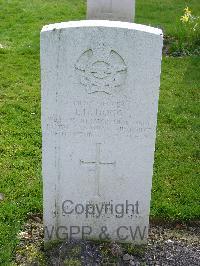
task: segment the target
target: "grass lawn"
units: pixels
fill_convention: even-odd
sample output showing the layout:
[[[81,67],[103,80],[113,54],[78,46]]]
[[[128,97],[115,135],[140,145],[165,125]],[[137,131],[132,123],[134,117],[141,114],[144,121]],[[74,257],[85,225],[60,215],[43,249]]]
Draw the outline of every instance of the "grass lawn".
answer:
[[[5,194],[5,199],[0,202],[0,265],[9,265],[14,247],[17,242],[16,235],[19,231],[29,212],[35,213],[42,212],[41,144],[40,111],[40,79],[39,56],[39,33],[42,26],[46,24],[63,21],[85,19],[85,0],[61,0],[57,1],[49,0],[0,0],[0,94],[0,173],[0,193]],[[200,151],[198,146],[200,142],[199,133],[199,106],[200,58],[195,56],[179,58],[164,57],[163,61],[157,139],[156,157],[154,171],[152,204],[151,215],[155,218],[165,218],[176,220],[200,219],[200,192],[199,179],[197,175]],[[179,36],[179,20],[187,3],[182,0],[137,0],[136,21],[140,23],[144,23],[162,27],[167,34],[173,36]],[[199,6],[199,0],[189,0],[188,4],[196,13]]]

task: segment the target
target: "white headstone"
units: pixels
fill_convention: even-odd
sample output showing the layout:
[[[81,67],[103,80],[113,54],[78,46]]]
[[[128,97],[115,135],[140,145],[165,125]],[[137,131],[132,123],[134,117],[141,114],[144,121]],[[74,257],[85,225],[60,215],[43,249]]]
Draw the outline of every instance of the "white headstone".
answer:
[[[156,129],[162,49],[162,31],[154,28],[125,22],[91,21],[79,21],[50,25],[44,27],[41,33],[42,106],[43,162],[44,196],[44,219],[46,239],[82,238],[109,239],[141,244],[146,242],[148,229]]]
[[[87,19],[106,20],[124,21],[128,22],[132,22],[134,21],[135,11],[135,0],[87,0]]]

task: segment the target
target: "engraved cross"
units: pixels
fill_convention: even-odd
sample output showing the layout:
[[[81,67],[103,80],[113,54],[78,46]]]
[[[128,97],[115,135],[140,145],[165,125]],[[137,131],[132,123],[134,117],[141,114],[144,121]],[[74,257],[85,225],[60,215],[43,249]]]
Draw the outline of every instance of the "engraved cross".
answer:
[[[116,162],[102,162],[100,157],[101,153],[101,143],[96,143],[96,160],[94,161],[86,161],[80,160],[80,163],[83,164],[88,164],[95,165],[95,171],[96,175],[95,182],[96,192],[95,192],[97,196],[100,196],[100,176],[101,166],[112,165],[116,165]]]

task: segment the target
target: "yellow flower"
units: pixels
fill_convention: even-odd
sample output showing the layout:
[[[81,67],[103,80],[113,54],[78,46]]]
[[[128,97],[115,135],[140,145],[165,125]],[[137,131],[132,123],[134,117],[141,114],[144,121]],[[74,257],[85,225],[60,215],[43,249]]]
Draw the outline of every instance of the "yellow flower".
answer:
[[[184,23],[187,23],[189,20],[189,16],[185,15],[183,16],[182,16],[180,20]]]
[[[187,6],[184,10],[186,15],[187,14],[189,17],[191,14],[191,9],[190,11],[188,7]]]

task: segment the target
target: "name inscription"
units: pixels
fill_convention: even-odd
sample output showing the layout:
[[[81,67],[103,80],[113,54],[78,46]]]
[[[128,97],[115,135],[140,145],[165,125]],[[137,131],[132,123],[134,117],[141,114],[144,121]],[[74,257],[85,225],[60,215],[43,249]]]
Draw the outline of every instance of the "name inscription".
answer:
[[[129,111],[126,100],[110,102],[104,101],[97,103],[92,103],[92,101],[78,100],[66,103],[65,104],[67,107],[65,112],[61,114],[57,114],[55,113],[47,117],[47,121],[46,128],[47,133],[66,136],[78,136],[90,138],[92,137],[111,136],[109,137],[116,136],[133,137],[135,138],[146,137],[150,136],[153,129],[149,122],[145,121],[137,120],[137,117]]]

